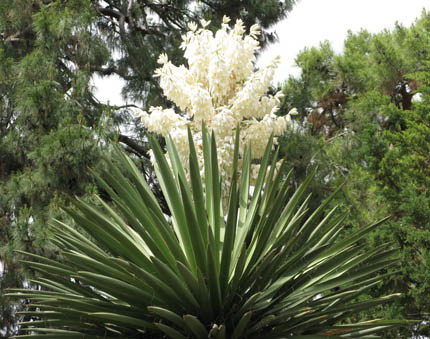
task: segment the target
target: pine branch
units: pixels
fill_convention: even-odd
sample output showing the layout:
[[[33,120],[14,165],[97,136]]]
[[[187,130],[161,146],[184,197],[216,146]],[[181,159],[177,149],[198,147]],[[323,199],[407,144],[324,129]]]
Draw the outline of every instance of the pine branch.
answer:
[[[100,14],[117,20],[120,28],[121,33],[126,34],[125,23],[126,23],[133,29],[138,31],[144,34],[157,35],[165,39],[165,35],[162,32],[139,25],[133,21],[132,17],[130,12],[126,15],[118,10],[112,8],[106,7],[98,7],[97,10]]]
[[[118,141],[123,143],[132,149],[139,155],[145,158],[149,159],[147,151],[148,153],[149,148],[146,148],[141,145],[136,141],[133,139],[125,135],[121,134],[118,137]]]

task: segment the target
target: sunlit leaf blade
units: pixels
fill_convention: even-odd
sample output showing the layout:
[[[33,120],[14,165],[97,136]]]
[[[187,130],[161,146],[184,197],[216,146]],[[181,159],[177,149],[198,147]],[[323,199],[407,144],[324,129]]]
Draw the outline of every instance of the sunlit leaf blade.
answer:
[[[190,157],[189,161],[190,171],[190,178],[193,196],[193,200],[195,205],[195,209],[198,222],[200,229],[201,236],[204,243],[204,247],[206,248],[208,243],[208,224],[207,215],[205,207],[205,200],[202,179],[200,174],[200,170],[198,162],[197,153],[195,148],[193,139],[191,133],[191,131],[188,127],[188,138],[190,150]]]
[[[178,190],[171,170],[160,146],[152,136],[149,136],[154,156],[157,161],[156,169],[157,177],[163,190],[163,192],[171,210],[173,223],[176,233],[180,240],[181,246],[186,254],[190,267],[194,272],[196,268],[195,259],[195,255],[192,248],[190,236],[185,214],[179,191]]]

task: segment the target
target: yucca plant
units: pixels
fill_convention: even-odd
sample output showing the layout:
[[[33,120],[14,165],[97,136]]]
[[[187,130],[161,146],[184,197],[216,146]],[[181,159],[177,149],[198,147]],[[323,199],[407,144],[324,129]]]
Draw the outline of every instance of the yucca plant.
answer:
[[[239,162],[238,141],[235,145],[234,170],[227,203],[222,202],[221,184],[214,136],[203,131],[204,179],[201,178],[196,151],[189,133],[190,151],[188,176],[181,164],[176,148],[171,139],[166,139],[170,165],[155,139],[150,137],[155,159],[157,177],[171,212],[171,216],[165,215],[142,175],[129,158],[119,151],[119,165],[107,162],[108,169],[96,175],[99,183],[112,199],[110,206],[100,199],[101,209],[76,199],[73,209],[65,209],[87,236],[70,226],[57,221],[53,223],[54,242],[60,248],[63,259],[62,263],[28,253],[30,267],[40,272],[40,278],[32,282],[44,288],[36,290],[11,290],[9,296],[29,299],[31,310],[23,314],[40,319],[21,323],[21,328],[29,333],[19,338],[205,338],[293,338],[297,337],[320,338],[334,337],[357,338],[376,338],[375,333],[401,322],[379,320],[357,323],[351,323],[351,316],[360,311],[390,301],[395,295],[359,302],[356,298],[383,278],[377,273],[395,263],[394,251],[385,245],[368,251],[359,241],[381,223],[375,223],[345,237],[340,237],[344,216],[337,216],[334,210],[323,216],[326,204],[308,212],[306,190],[312,175],[293,193],[283,168],[275,172],[277,153],[272,157],[272,139],[268,143],[256,183],[250,184],[250,148],[246,148]]]

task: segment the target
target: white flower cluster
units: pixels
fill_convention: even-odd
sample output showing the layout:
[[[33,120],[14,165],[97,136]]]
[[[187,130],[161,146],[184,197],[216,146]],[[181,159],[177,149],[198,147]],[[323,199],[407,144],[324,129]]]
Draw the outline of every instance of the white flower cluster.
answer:
[[[166,136],[170,134],[177,146],[184,168],[188,167],[188,152],[187,125],[193,130],[194,140],[202,165],[201,126],[203,120],[208,130],[214,131],[217,138],[218,157],[221,173],[227,184],[232,173],[235,127],[241,126],[240,152],[243,152],[245,143],[251,143],[253,159],[261,158],[268,140],[273,132],[275,136],[282,135],[291,122],[290,115],[280,117],[275,114],[279,107],[282,94],[266,95],[267,91],[279,61],[278,57],[266,68],[254,71],[255,53],[259,48],[257,38],[259,31],[258,25],[251,26],[250,35],[246,35],[242,21],[238,20],[232,29],[228,26],[229,19],[224,17],[222,27],[215,34],[205,28],[209,23],[202,19],[200,30],[195,23],[189,24],[190,31],[183,38],[181,48],[185,50],[184,55],[188,62],[188,67],[173,65],[165,54],[160,55],[158,61],[161,66],[154,74],[160,78],[160,85],[168,99],[174,102],[181,111],[179,115],[174,110],[157,107],[150,108],[150,114],[143,112],[142,119],[148,130]],[[257,167],[252,172],[256,177]]]

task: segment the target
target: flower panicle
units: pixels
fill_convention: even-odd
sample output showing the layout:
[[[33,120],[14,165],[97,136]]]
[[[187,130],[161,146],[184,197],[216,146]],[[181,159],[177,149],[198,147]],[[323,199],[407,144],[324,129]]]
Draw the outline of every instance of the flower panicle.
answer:
[[[161,87],[165,95],[180,109],[181,113],[177,113],[172,109],[164,109],[160,107],[152,107],[149,113],[142,114],[142,120],[149,131],[166,136],[170,134],[177,146],[183,165],[187,169],[188,159],[188,150],[187,127],[191,128],[196,146],[201,140],[201,125],[203,121],[205,126],[217,136],[218,158],[222,175],[228,179],[232,173],[235,127],[241,126],[240,152],[243,153],[245,143],[251,144],[253,158],[257,159],[261,157],[270,134],[278,136],[284,133],[291,123],[291,114],[283,117],[276,115],[283,95],[281,91],[273,95],[268,95],[267,92],[280,61],[278,56],[267,66],[255,71],[256,51],[260,48],[258,38],[261,33],[258,25],[252,25],[246,35],[243,21],[239,20],[231,27],[229,17],[224,16],[220,29],[214,33],[209,30],[210,21],[201,20],[199,25],[193,22],[188,23],[189,32],[183,35],[180,48],[184,50],[184,56],[187,60],[187,65],[176,66],[171,63],[164,52],[157,60],[161,67],[156,70],[154,76],[159,78]],[[203,166],[203,160],[198,162]]]

